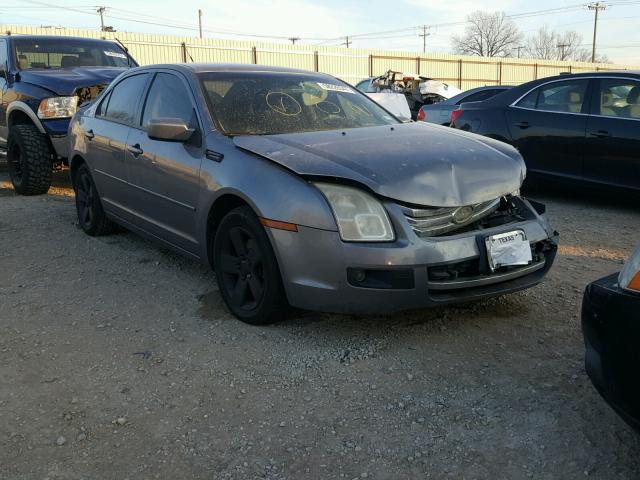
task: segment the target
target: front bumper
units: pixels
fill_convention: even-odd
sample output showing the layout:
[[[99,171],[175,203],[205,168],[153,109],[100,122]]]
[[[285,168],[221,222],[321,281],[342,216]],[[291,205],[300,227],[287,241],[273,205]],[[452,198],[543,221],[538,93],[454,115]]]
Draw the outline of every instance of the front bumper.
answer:
[[[49,138],[57,156],[64,159],[68,157],[69,148],[68,143],[68,129],[71,119],[55,119],[51,120],[43,120],[42,125],[46,133]]]
[[[287,296],[291,305],[299,308],[330,312],[365,314],[385,313],[482,299],[526,289],[540,282],[553,263],[557,248],[557,233],[552,231],[547,222],[526,202],[532,212],[531,219],[498,227],[439,237],[418,237],[411,229],[398,206],[394,204],[385,205],[395,228],[397,240],[391,243],[349,243],[341,241],[338,232],[299,227],[297,232],[269,230],[279,263]],[[483,246],[485,236],[515,230],[524,230],[538,260],[532,265],[494,273],[485,272],[447,280],[434,277],[434,273],[450,266],[484,264],[487,253]]]
[[[614,274],[594,282],[586,287],[582,308],[582,323],[585,345],[585,368],[594,386],[602,396],[621,417],[640,432],[640,385],[637,379],[637,373],[640,366],[640,351],[638,347],[640,340],[640,296],[620,289],[617,283],[619,274]]]

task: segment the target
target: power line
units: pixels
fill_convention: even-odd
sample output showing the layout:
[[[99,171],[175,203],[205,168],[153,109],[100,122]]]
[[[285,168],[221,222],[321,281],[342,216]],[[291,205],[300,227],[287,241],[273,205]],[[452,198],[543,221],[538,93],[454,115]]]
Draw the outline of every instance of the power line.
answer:
[[[431,34],[427,32],[430,27],[426,26],[428,25],[423,25],[422,28],[422,34],[418,35],[423,38],[423,53],[426,53],[426,38]]]

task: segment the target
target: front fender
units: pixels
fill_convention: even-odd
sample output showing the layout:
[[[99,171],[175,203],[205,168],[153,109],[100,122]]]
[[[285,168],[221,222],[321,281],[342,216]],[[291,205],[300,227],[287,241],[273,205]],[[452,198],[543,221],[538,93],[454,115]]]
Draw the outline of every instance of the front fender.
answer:
[[[9,120],[12,113],[13,112],[19,111],[27,115],[41,133],[46,134],[46,132],[40,120],[36,114],[30,106],[24,102],[20,101],[16,101],[9,104],[6,114],[6,125],[10,125]]]

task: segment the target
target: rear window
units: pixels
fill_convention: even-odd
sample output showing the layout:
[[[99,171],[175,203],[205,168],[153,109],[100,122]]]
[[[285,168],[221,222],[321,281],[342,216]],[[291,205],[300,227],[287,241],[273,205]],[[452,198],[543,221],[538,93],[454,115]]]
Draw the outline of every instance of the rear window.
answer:
[[[352,87],[333,79],[310,74],[270,72],[223,72],[199,74],[212,114],[225,134],[233,135],[261,135],[341,129],[386,125],[400,123],[391,114]]]
[[[114,43],[80,39],[62,38],[60,39],[17,39],[12,41],[16,64],[20,70],[41,69],[55,69],[81,67],[116,67],[125,68],[129,66],[137,66],[128,57],[125,51],[118,45]]]

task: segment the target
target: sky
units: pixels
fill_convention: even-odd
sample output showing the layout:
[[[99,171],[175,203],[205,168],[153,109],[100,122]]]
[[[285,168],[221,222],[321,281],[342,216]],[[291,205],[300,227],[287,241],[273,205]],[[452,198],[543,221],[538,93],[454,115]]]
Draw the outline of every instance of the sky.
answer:
[[[87,2],[80,0],[4,0],[0,6],[0,24],[44,25],[99,29],[100,19],[95,10],[101,5],[106,7],[105,23],[120,31],[169,34],[185,36],[197,36],[198,8],[203,12],[204,36],[262,41],[288,42],[287,37],[298,37],[303,44],[340,45],[349,35],[353,47],[404,50],[414,52],[422,50],[421,25],[428,25],[427,52],[450,53],[451,36],[463,32],[466,15],[475,10],[502,11],[511,16],[524,35],[531,35],[544,25],[557,31],[575,30],[582,36],[584,47],[590,49],[593,34],[594,12],[578,1],[539,0],[535,2],[524,0],[377,0],[360,1],[340,0],[188,0],[175,1],[145,0],[95,0]],[[604,54],[617,63],[640,65],[640,0],[611,0],[603,3],[608,7],[599,13],[598,32],[598,53]]]

